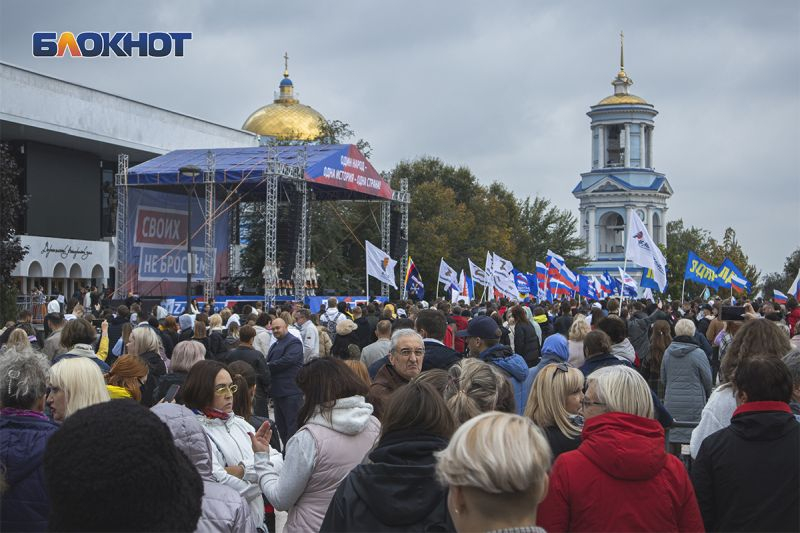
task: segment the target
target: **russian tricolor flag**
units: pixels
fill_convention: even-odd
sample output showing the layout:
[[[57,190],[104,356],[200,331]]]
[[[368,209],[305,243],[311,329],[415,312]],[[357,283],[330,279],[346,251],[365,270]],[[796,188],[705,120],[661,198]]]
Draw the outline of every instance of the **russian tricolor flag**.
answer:
[[[747,281],[741,278],[735,274],[732,274],[730,279],[731,287],[734,290],[738,293],[744,292],[747,287],[748,283]]]
[[[778,304],[781,305],[785,305],[787,302],[787,295],[776,289],[773,289],[773,301]]]

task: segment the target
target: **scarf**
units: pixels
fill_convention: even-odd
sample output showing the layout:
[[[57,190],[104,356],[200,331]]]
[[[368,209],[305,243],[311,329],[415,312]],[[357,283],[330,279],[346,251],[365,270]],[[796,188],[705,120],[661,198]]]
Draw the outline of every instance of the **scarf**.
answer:
[[[21,409],[10,407],[5,407],[0,410],[0,416],[18,416],[25,417],[34,418],[42,420],[50,420],[44,413],[26,409]]]

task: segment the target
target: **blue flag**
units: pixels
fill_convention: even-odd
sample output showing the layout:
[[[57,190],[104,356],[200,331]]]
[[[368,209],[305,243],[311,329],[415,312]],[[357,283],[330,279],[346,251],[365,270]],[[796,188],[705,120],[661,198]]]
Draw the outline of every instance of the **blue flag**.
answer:
[[[655,281],[652,269],[647,269],[643,274],[640,284],[641,288],[648,288],[656,290],[660,290],[660,289],[656,281]]]
[[[718,277],[718,269],[711,264],[703,260],[693,251],[689,251],[684,276],[685,280],[692,281],[703,284],[712,288],[717,288],[719,280]]]
[[[418,270],[411,257],[410,256],[405,279],[405,287],[408,295],[417,300],[422,300],[424,297],[424,284]]]
[[[718,288],[731,288],[731,278],[735,275],[741,280],[745,282],[744,288],[749,292],[751,288],[751,282],[745,278],[743,274],[730,259],[726,257],[717,271],[718,279]]]
[[[579,275],[578,280],[579,294],[584,297],[591,299],[597,299],[597,295],[596,290],[594,284],[594,280],[589,276]]]
[[[522,294],[530,294],[531,290],[529,285],[527,276],[522,272],[516,269],[513,269],[512,272],[514,276],[515,284],[518,292]]]

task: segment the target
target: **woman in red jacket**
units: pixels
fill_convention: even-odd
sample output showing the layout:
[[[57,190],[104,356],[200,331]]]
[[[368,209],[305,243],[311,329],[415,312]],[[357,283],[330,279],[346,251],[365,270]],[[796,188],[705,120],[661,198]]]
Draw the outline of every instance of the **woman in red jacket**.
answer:
[[[565,531],[703,531],[704,527],[692,485],[684,466],[677,458],[665,452],[663,427],[653,418],[654,408],[647,383],[634,369],[619,365],[600,369],[589,375],[588,386],[581,408],[585,421],[581,444],[577,450],[561,454],[551,470],[549,494],[539,507],[538,525],[551,533]]]

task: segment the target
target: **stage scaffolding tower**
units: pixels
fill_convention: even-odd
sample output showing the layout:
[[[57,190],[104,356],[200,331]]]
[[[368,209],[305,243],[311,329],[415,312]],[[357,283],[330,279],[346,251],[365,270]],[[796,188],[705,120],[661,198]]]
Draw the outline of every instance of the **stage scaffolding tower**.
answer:
[[[129,158],[127,154],[118,154],[118,164],[117,173],[115,177],[115,182],[117,197],[116,226],[116,252],[115,293],[117,298],[125,298],[127,291],[131,289],[126,286],[128,281],[126,256],[127,252],[127,215],[128,193],[128,176]]]
[[[381,222],[380,226],[381,232],[381,249],[388,254],[390,253],[391,231],[391,201],[383,201],[381,204]],[[381,296],[389,298],[389,285],[386,283],[381,283]]]
[[[215,223],[215,157],[213,152],[209,150],[206,156],[206,168],[204,175],[205,207],[204,212],[204,275],[203,292],[206,303],[215,296],[216,262]]]
[[[295,260],[295,265],[293,271],[294,297],[296,301],[304,302],[306,294],[306,288],[305,284],[306,278],[306,266],[308,245],[308,187],[305,178],[305,172],[307,156],[307,152],[305,146],[300,153],[300,159],[299,166],[302,171],[299,178],[295,178],[294,183],[298,199],[300,202],[300,214],[297,231],[297,246]]]
[[[399,263],[400,265],[399,273],[402,286],[401,289],[401,299],[407,298],[405,282],[405,278],[408,262],[409,251],[408,247],[409,225],[409,214],[410,194],[408,191],[408,178],[401,178],[399,195],[395,201],[399,203],[401,212],[400,233],[404,243],[403,250]]]

